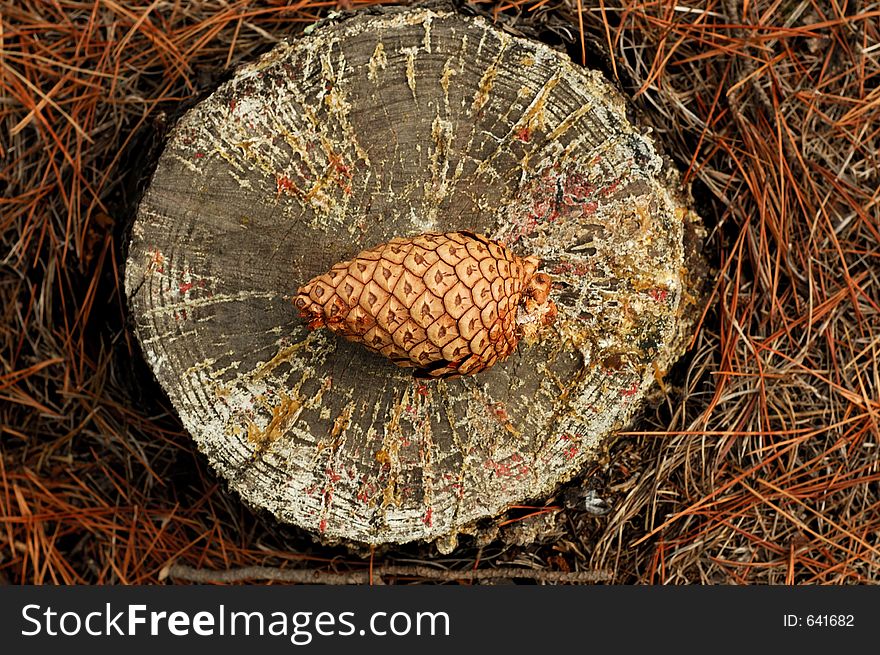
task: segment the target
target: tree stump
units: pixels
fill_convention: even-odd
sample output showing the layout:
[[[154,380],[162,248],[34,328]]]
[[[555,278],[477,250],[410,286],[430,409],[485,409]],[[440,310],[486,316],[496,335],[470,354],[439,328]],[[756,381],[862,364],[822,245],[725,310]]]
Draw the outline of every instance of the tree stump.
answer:
[[[483,20],[437,10],[409,8],[374,11],[324,23],[248,65],[178,121],[134,220],[125,280],[133,321],[146,358],[189,431],[216,471],[251,505],[327,538],[377,544],[451,537],[523,500],[547,495],[596,456],[604,438],[627,424],[657,376],[680,354],[694,299],[688,294],[687,235],[697,223],[678,187],[678,178],[643,131],[628,121],[625,101],[600,74],[573,64],[566,55],[540,43],[511,35]],[[364,249],[403,235],[469,229],[498,240],[520,255],[537,255],[551,278],[559,318],[542,339],[479,375],[428,381],[324,330],[309,331],[290,301],[299,285]]]

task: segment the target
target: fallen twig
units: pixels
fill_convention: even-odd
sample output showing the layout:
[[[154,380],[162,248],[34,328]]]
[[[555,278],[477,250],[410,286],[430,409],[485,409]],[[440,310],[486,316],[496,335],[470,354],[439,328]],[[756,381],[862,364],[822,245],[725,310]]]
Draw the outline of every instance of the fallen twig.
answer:
[[[606,582],[611,580],[612,574],[607,571],[578,571],[570,572],[520,568],[508,568],[465,570],[451,570],[422,566],[391,565],[376,567],[371,570],[336,572],[314,569],[283,569],[261,566],[253,566],[224,570],[197,569],[186,565],[172,564],[162,571],[159,579],[172,578],[176,581],[186,581],[200,583],[232,583],[261,580],[279,582],[305,584],[384,584],[381,578],[390,577],[420,578],[433,581],[463,581],[480,582],[517,579],[524,579],[547,583],[573,583]]]

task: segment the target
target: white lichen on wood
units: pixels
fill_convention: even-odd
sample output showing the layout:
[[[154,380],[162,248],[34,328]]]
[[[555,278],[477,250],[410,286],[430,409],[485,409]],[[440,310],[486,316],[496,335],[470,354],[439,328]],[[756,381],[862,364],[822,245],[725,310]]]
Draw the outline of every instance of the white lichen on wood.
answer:
[[[523,499],[542,496],[579,471],[610,433],[628,422],[657,374],[679,355],[686,300],[683,234],[694,217],[676,190],[677,180],[646,135],[627,121],[624,101],[599,74],[579,67],[549,47],[501,32],[484,21],[426,9],[392,9],[322,25],[296,41],[279,45],[190,111],[176,126],[139,210],[126,271],[126,288],[145,356],[203,453],[248,503],[326,537],[380,544],[453,535]],[[560,312],[553,330],[484,374],[454,380],[422,381],[330,333],[308,331],[289,300],[300,284],[365,248],[426,230],[483,232],[520,254],[536,254],[555,281],[552,297]]]

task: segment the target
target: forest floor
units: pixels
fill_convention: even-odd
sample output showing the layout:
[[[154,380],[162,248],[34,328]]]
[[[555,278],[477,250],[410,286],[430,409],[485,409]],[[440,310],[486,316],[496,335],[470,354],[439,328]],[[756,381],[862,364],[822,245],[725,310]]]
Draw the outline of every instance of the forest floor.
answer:
[[[0,581],[15,583],[149,583],[161,581],[321,580],[332,582],[585,582],[703,584],[878,583],[880,574],[880,3],[846,1],[550,0],[476,3],[460,7],[565,48],[575,60],[605,71],[629,97],[689,182],[710,233],[704,249],[715,271],[705,312],[686,358],[667,376],[663,393],[585,474],[534,506],[517,507],[495,520],[495,540],[464,539],[452,555],[441,555],[432,544],[412,544],[369,552],[319,544],[308,534],[254,513],[224,489],[179,423],[143,361],[128,327],[119,271],[127,224],[141,181],[135,174],[154,158],[165,126],[233,69],[337,8],[361,8],[362,2],[207,0],[196,3],[120,0],[0,0],[0,530]]]

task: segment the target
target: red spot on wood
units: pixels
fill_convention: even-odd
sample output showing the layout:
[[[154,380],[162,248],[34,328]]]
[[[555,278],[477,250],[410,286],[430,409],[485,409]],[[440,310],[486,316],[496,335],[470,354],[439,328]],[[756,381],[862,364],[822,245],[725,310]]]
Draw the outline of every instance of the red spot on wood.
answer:
[[[506,463],[496,462],[491,459],[485,461],[484,467],[494,472],[499,477],[514,478],[520,480],[526,477],[529,473],[529,468],[526,464],[521,464],[521,458],[517,459],[511,457],[510,461],[512,465]]]
[[[433,508],[429,506],[423,519],[423,523],[429,527],[433,525]]]
[[[351,181],[353,177],[350,167],[343,162],[340,156],[330,152],[329,159],[329,163],[335,172],[335,181],[338,187],[345,193],[350,195],[352,191],[351,185]]]
[[[429,392],[428,388],[425,384],[419,383],[416,388],[416,393],[423,397],[427,397]]]
[[[182,296],[185,294],[196,285],[192,282],[188,282],[186,283],[181,283],[179,286],[179,292]]]
[[[664,288],[654,288],[649,291],[649,294],[653,300],[659,303],[665,302],[668,296],[668,290]]]
[[[204,157],[204,153],[198,152],[196,152],[194,156],[195,156],[196,159],[200,159]]]
[[[498,473],[499,465],[493,459],[489,459],[484,462],[484,468]]]
[[[564,262],[554,266],[551,271],[554,275],[558,275],[570,272],[573,268],[572,264],[568,262]]]
[[[327,524],[327,520],[326,518],[322,518],[319,523],[318,530],[319,528],[319,532],[324,533],[326,530]]]
[[[547,214],[552,210],[552,202],[550,198],[545,197],[537,200],[532,207],[532,214],[531,218],[536,222],[536,217],[542,217]]]
[[[566,177],[561,183],[562,189],[561,198],[563,203],[570,206],[574,206],[580,204],[595,191],[595,187],[587,181],[585,175],[580,173],[575,173]]]
[[[377,487],[371,482],[364,482],[356,495],[358,501],[365,504],[369,502],[372,497],[377,493]]]
[[[520,141],[526,143],[530,141],[531,135],[531,130],[527,127],[523,127],[515,133],[515,138]]]
[[[601,189],[600,194],[604,197],[611,195],[617,188],[620,184],[621,180],[619,179]]]
[[[165,273],[164,266],[165,259],[163,254],[159,250],[155,249],[150,251],[151,259],[150,264],[150,268],[154,271],[160,273]]]
[[[620,395],[624,397],[629,397],[635,395],[639,389],[639,385],[638,381],[634,381],[630,387],[626,389],[621,390]]]
[[[499,421],[504,423],[509,422],[509,416],[506,410],[505,405],[501,402],[497,402],[489,406],[490,413]]]
[[[573,445],[563,451],[566,458],[570,460],[574,458],[578,451],[578,446]]]
[[[282,192],[297,196],[301,196],[303,195],[301,191],[290,178],[285,175],[276,174],[276,185],[277,195],[281,195]]]

